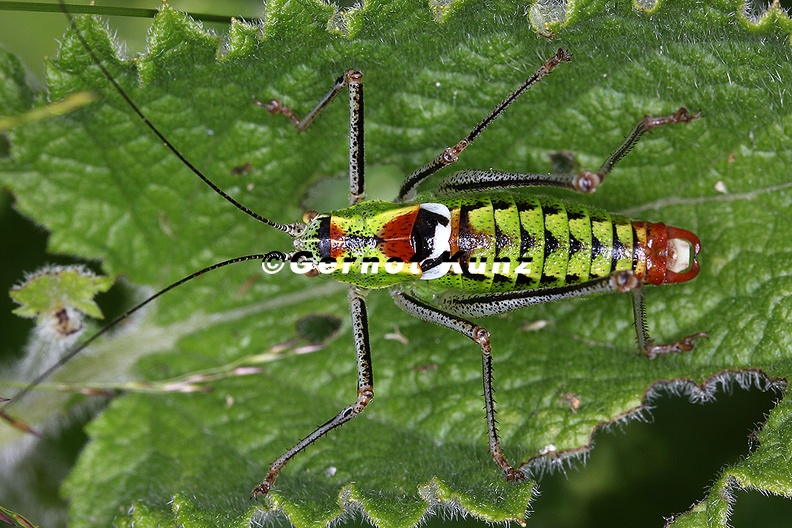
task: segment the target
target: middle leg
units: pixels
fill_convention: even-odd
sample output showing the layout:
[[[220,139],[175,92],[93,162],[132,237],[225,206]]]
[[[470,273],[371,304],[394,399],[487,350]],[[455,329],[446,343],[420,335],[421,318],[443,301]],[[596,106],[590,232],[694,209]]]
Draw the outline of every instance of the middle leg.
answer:
[[[508,481],[520,481],[525,479],[525,474],[519,469],[513,467],[506,458],[501,448],[497,426],[493,384],[492,356],[490,342],[490,334],[486,329],[466,320],[431,306],[400,290],[393,290],[391,294],[395,304],[408,313],[422,320],[436,324],[455,331],[469,338],[480,346],[482,354],[482,370],[485,406],[485,415],[488,428],[489,448],[492,458],[503,471]]]
[[[571,62],[571,55],[564,49],[559,49],[555,55],[549,59],[530,77],[504,100],[489,114],[464,138],[454,145],[446,148],[443,152],[434,159],[408,176],[403,183],[398,196],[399,201],[412,198],[419,184],[433,174],[452,163],[458,161],[459,154],[474,142],[484,130],[496,119],[523,93],[547,75],[562,62]]]
[[[583,170],[577,173],[545,174],[530,173],[526,174],[497,171],[467,170],[454,173],[442,180],[437,190],[438,194],[451,194],[461,192],[480,192],[529,187],[555,187],[568,188],[581,193],[593,193],[613,168],[635,145],[643,134],[659,126],[676,123],[686,123],[700,117],[700,113],[691,114],[684,106],[672,115],[658,117],[646,116],[639,121],[621,145],[611,154],[597,171]]]

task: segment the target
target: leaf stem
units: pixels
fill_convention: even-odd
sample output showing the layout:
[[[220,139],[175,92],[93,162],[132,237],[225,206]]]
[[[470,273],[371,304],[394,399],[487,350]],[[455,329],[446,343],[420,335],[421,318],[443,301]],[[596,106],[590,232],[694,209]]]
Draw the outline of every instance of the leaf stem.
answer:
[[[100,6],[88,5],[66,4],[68,11],[73,14],[86,14],[140,18],[152,18],[158,13],[158,9]],[[61,7],[57,4],[46,4],[31,2],[4,2],[0,4],[0,11],[45,12],[61,12]],[[207,22],[230,23],[233,17],[229,16],[205,13],[188,13],[189,16],[196,20]]]

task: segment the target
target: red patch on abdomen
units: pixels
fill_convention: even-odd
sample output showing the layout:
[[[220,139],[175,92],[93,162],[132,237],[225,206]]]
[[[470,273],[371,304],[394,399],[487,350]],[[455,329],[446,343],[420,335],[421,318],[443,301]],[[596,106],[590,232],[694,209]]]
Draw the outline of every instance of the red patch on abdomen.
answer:
[[[416,206],[406,213],[396,217],[384,224],[377,237],[381,239],[380,246],[381,251],[385,254],[388,259],[395,258],[408,263],[415,253],[411,240],[414,224],[420,208]]]
[[[345,246],[345,234],[343,230],[339,225],[332,221],[332,217],[331,216],[330,227],[330,257],[334,260],[344,256]]]

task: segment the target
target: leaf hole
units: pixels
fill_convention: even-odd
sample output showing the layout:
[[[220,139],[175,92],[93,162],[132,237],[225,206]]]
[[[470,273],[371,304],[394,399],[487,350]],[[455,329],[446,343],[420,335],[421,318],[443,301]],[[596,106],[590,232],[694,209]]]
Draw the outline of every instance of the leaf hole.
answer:
[[[4,159],[10,157],[11,142],[9,138],[8,138],[6,134],[0,134],[0,158]]]
[[[302,338],[312,344],[323,344],[335,337],[340,329],[342,323],[340,318],[330,314],[310,314],[299,319],[295,324],[295,332]]]

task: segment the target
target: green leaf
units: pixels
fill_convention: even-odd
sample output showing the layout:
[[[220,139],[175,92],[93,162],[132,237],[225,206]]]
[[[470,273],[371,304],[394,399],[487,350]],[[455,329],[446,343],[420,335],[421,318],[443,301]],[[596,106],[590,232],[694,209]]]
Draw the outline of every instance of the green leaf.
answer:
[[[310,109],[345,68],[362,69],[366,88],[366,139],[369,197],[394,186],[390,173],[407,174],[461,137],[561,45],[575,56],[520,99],[466,151],[454,168],[490,168],[547,173],[552,152],[571,149],[585,168],[596,169],[643,114],[666,115],[683,105],[705,116],[696,122],[654,130],[621,162],[595,196],[573,198],[646,220],[666,222],[696,232],[703,242],[701,275],[691,283],[647,291],[650,331],[662,342],[705,329],[711,338],[690,353],[649,360],[636,353],[628,298],[609,296],[537,307],[483,321],[493,336],[500,433],[509,460],[526,461],[536,474],[586,452],[596,428],[635,415],[649,399],[666,389],[705,399],[725,380],[768,387],[790,377],[791,208],[792,120],[785,96],[792,80],[791,21],[776,7],[758,22],[746,19],[739,2],[660,1],[649,13],[624,2],[585,1],[570,3],[565,13],[536,4],[526,14],[525,3],[482,1],[370,1],[361,9],[338,12],[331,6],[305,0],[268,2],[263,28],[235,22],[225,43],[165,7],[149,33],[149,52],[132,63],[119,59],[102,27],[85,18],[78,22],[89,43],[131,98],[192,163],[237,200],[277,221],[295,221],[307,204],[327,211],[339,206],[313,187],[343,181],[347,163],[348,111],[344,103],[333,104],[305,134],[252,104],[255,99],[278,98],[301,114]],[[65,486],[73,525],[243,526],[281,510],[297,526],[318,526],[360,509],[380,526],[411,525],[437,511],[463,509],[486,521],[522,520],[533,502],[535,483],[507,484],[488,455],[477,347],[461,337],[408,317],[379,292],[370,295],[369,315],[376,398],[362,416],[318,442],[285,467],[268,501],[250,502],[247,495],[276,456],[354,399],[356,374],[345,296],[339,285],[286,273],[264,277],[253,264],[214,272],[171,293],[127,327],[66,365],[49,382],[92,387],[146,380],[158,391],[120,396],[87,428],[92,438]],[[69,35],[47,70],[50,101],[85,89],[100,95],[100,101],[61,118],[18,126],[9,135],[11,156],[0,162],[0,182],[14,193],[17,208],[50,230],[49,250],[101,261],[105,272],[154,291],[225,257],[291,247],[283,235],[254,223],[199,182],[142,124],[109,86],[77,40]],[[784,398],[760,434],[761,447],[723,473],[707,501],[677,522],[725,526],[728,509],[720,491],[740,485],[790,496]],[[342,329],[319,350],[302,355],[298,321],[315,314],[343,319]],[[13,407],[15,415],[33,424],[75,402],[72,397],[40,392]],[[228,373],[210,381],[213,392],[179,393],[168,382],[208,371]],[[239,364],[256,365],[257,375],[240,376]],[[0,437],[7,444],[16,434],[6,427]]]
[[[25,317],[37,317],[41,319],[68,308],[74,308],[87,315],[96,318],[103,318],[101,310],[92,298],[97,294],[108,290],[112,284],[112,280],[105,277],[97,277],[90,272],[80,267],[55,267],[45,269],[35,273],[28,277],[23,284],[11,290],[10,295],[20,306],[13,313]]]

